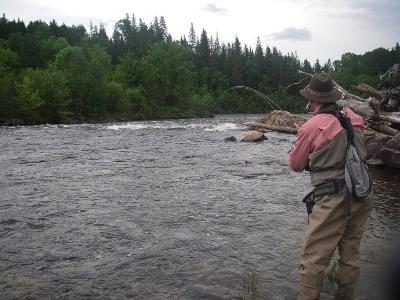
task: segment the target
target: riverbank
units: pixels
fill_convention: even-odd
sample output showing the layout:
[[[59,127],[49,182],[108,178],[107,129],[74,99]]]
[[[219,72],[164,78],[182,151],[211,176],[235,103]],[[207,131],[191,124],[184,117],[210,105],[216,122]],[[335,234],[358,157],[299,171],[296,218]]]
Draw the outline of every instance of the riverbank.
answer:
[[[55,122],[34,122],[16,118],[10,119],[0,119],[0,126],[20,126],[43,125],[48,124],[55,125],[59,125],[64,124],[68,125],[87,124],[100,124],[118,122],[146,121],[157,120],[179,119],[202,118],[211,118],[215,116],[213,113],[207,112],[198,113],[200,112],[177,111],[172,112],[166,112],[147,118],[141,114],[128,116],[103,116],[83,117],[79,117],[63,118],[62,120]]]

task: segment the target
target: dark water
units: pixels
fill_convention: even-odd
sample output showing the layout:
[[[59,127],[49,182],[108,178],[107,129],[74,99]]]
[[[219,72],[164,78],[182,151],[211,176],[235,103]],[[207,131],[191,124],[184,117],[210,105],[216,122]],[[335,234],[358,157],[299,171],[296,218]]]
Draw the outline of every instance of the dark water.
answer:
[[[307,219],[301,198],[310,188],[308,175],[292,173],[287,166],[287,153],[295,137],[287,134],[267,133],[269,140],[261,143],[224,142],[224,137],[243,137],[242,122],[254,121],[254,116],[237,116],[198,120],[166,121],[115,124],[0,128],[0,186],[0,299],[237,299],[242,291],[243,282],[250,272],[256,272],[258,289],[266,299],[280,299],[296,293],[298,267]],[[376,272],[399,232],[400,218],[400,174],[377,171],[373,172],[375,183],[375,202],[362,245],[362,272],[357,293],[359,299],[370,299],[375,289],[373,284]],[[329,299],[329,286],[323,299]]]

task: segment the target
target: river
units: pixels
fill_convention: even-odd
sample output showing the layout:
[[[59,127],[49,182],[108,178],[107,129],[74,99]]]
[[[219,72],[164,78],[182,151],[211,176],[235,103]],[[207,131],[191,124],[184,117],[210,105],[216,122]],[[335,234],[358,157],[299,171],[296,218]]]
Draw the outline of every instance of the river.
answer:
[[[22,126],[0,128],[0,182],[1,186],[0,215],[0,299],[238,299],[250,272],[257,274],[257,289],[264,299],[285,299],[296,294],[298,268],[307,220],[305,208],[301,202],[302,196],[311,189],[308,173],[294,173],[287,167],[287,153],[296,136],[273,132],[266,133],[268,140],[259,143],[225,142],[225,137],[234,136],[239,139],[245,135],[242,123],[255,120],[255,115],[220,115],[211,119],[168,120],[104,124]],[[400,173],[394,171],[372,170],[375,192],[374,204],[361,247],[362,270],[357,292],[357,299],[371,299],[375,292],[376,273],[400,231]],[[330,299],[331,289],[327,286],[321,299]]]

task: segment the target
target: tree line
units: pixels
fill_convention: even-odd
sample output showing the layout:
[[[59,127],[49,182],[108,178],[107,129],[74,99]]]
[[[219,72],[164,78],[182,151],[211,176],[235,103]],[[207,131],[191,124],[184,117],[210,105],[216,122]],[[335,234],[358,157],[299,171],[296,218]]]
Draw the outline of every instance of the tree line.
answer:
[[[303,75],[298,70],[311,73],[324,71],[330,73],[345,89],[361,81],[377,87],[379,75],[384,73],[392,64],[400,62],[400,48],[398,43],[391,49],[379,48],[361,55],[346,53],[342,55],[341,60],[331,61],[321,64],[318,59],[313,66],[307,59],[300,61],[296,53],[283,54],[275,47],[263,48],[259,38],[254,49],[242,44],[237,36],[232,43],[220,42],[218,36],[209,36],[204,28],[198,36],[192,23],[187,34],[174,41],[169,33],[164,17],[155,17],[149,25],[129,14],[116,23],[112,36],[108,36],[104,26],[91,24],[88,30],[82,25],[74,26],[60,25],[54,20],[48,23],[38,20],[26,24],[20,20],[8,20],[4,14],[0,21],[0,124],[28,124],[115,120],[132,120],[166,118],[177,118],[210,116],[215,113],[263,113],[271,109],[264,99],[245,90],[232,88],[236,86],[248,86],[258,90],[271,98],[283,109],[295,112],[303,110],[306,103],[297,95],[300,87],[296,86],[284,92],[285,87],[302,79]]]

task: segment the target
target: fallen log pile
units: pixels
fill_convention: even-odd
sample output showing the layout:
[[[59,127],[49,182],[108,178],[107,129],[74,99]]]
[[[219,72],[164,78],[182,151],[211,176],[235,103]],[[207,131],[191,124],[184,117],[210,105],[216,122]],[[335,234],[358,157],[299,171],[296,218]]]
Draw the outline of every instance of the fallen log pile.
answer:
[[[286,133],[297,133],[298,128],[300,128],[306,121],[306,119],[296,115],[290,113],[286,111],[279,111],[275,110],[271,112],[258,119],[254,122],[249,122],[245,124],[248,128],[250,130],[266,131],[269,130],[281,132]]]
[[[369,99],[360,100],[359,97],[353,95],[344,90],[344,97],[337,102],[345,107],[349,107],[355,112],[363,117],[367,126],[365,134],[365,141],[367,152],[367,160],[379,163],[389,167],[400,168],[400,65],[397,64],[391,67],[381,78],[380,84],[383,88],[379,91],[365,84],[360,84],[354,88],[369,94]]]

